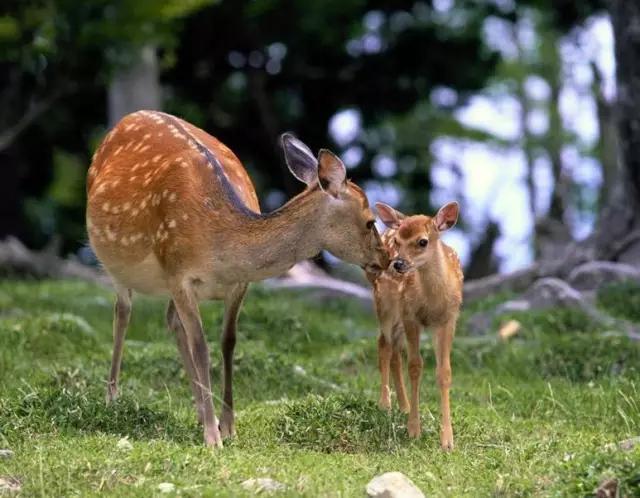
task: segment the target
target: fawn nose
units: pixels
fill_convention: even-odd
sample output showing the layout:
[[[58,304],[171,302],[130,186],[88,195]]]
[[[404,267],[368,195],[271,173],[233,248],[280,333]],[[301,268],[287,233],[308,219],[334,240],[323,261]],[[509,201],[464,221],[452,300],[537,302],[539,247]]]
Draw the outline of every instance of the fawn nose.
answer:
[[[402,273],[405,271],[407,266],[405,261],[402,259],[396,259],[393,264],[393,267],[397,272]]]

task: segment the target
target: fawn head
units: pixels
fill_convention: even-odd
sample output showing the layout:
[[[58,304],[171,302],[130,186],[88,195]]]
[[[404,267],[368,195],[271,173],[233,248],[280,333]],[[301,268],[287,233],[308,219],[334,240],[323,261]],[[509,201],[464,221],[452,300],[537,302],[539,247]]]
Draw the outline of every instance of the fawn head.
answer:
[[[394,238],[390,241],[393,258],[391,265],[397,273],[405,273],[415,270],[428,263],[432,259],[440,233],[453,227],[457,222],[459,211],[459,206],[457,202],[450,202],[443,206],[434,217],[422,215],[407,216],[383,203],[377,203],[376,208],[380,218],[387,227],[395,230]]]
[[[341,159],[327,149],[320,149],[317,159],[305,144],[289,133],[285,133],[281,138],[287,164],[294,177],[306,184],[316,203],[315,210],[317,218],[313,228],[322,248],[327,250],[337,257],[347,262],[359,265],[369,272],[377,273],[385,269],[389,263],[388,256],[375,225],[375,217],[368,203],[367,197],[360,187],[346,179],[346,169]]]

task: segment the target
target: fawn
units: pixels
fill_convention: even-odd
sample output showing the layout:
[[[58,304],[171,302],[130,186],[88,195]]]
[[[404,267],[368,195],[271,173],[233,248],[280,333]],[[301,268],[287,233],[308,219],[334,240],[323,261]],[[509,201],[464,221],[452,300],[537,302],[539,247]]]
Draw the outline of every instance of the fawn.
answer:
[[[454,250],[440,240],[440,233],[455,226],[459,211],[458,203],[452,202],[442,207],[434,217],[421,215],[407,216],[382,203],[376,204],[379,217],[388,228],[382,238],[392,260],[389,269],[377,276],[370,276],[374,291],[375,310],[380,324],[378,343],[379,368],[381,377],[380,407],[388,411],[391,407],[389,381],[391,369],[400,410],[409,414],[407,428],[410,437],[419,437],[421,432],[419,409],[419,395],[423,361],[420,354],[420,332],[423,327],[433,327],[436,361],[436,376],[441,394],[441,447],[446,450],[453,450],[453,435],[450,416],[449,393],[452,378],[450,360],[451,347],[462,299],[463,275],[458,257]],[[411,403],[407,399],[402,370],[402,350],[404,337],[408,348],[408,369],[411,386]]]
[[[374,223],[374,216],[361,189],[346,179],[346,170],[341,160],[329,151],[322,149],[316,159],[307,146],[290,134],[284,134],[281,140],[287,165],[294,176],[306,184],[306,189],[273,213],[261,214],[255,189],[243,165],[228,147],[202,130],[176,117],[156,111],[139,111],[123,118],[106,137],[95,154],[88,174],[86,223],[91,246],[114,284],[116,295],[113,326],[114,347],[107,391],[107,402],[115,400],[126,331],[130,316],[132,291],[169,297],[166,319],[169,328],[175,335],[181,358],[189,378],[206,445],[222,447],[222,438],[235,434],[232,388],[233,360],[238,314],[249,282],[279,275],[299,261],[313,256],[325,249],[346,261],[357,264],[374,273],[388,266],[388,257]],[[221,343],[223,363],[222,411],[219,425],[215,416],[209,374],[210,358],[198,307],[198,302],[206,299],[223,300],[225,305]]]

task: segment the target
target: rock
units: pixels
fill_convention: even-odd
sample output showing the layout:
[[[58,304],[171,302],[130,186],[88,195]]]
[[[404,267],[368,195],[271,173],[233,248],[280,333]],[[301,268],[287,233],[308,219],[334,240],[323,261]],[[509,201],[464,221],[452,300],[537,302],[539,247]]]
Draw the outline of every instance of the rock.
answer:
[[[22,489],[22,484],[17,478],[9,476],[0,476],[0,494],[4,494],[5,492],[10,493],[17,493]]]
[[[124,437],[119,440],[116,445],[117,449],[125,451],[130,451],[134,448],[133,447],[132,443],[129,441],[127,437]]]
[[[537,280],[529,290],[525,293],[523,297],[530,305],[530,309],[544,309],[554,307],[573,307],[582,308],[586,307],[585,301],[581,294],[569,284],[558,278],[549,277]]]
[[[174,483],[167,482],[163,482],[158,485],[158,489],[160,492],[165,494],[174,492],[176,488]]]
[[[618,480],[613,478],[603,480],[596,490],[595,494],[597,498],[616,498],[618,495]]]
[[[13,457],[14,453],[12,450],[8,449],[0,449],[0,458],[9,458]]]
[[[266,493],[268,494],[280,491],[284,491],[286,489],[286,485],[270,478],[252,478],[242,482],[241,485],[245,490],[252,491],[257,494],[260,493]]]
[[[640,446],[640,436],[637,436],[615,443],[606,444],[605,449],[612,450],[618,449],[624,451],[632,451],[635,447]]]
[[[581,290],[594,290],[600,287],[604,284],[629,280],[640,282],[640,271],[632,266],[627,264],[604,261],[592,261],[583,264],[573,269],[570,273],[567,280],[570,285],[575,288]]]
[[[366,489],[367,496],[371,498],[426,498],[420,489],[416,487],[410,479],[400,472],[389,472],[375,477],[367,484]]]

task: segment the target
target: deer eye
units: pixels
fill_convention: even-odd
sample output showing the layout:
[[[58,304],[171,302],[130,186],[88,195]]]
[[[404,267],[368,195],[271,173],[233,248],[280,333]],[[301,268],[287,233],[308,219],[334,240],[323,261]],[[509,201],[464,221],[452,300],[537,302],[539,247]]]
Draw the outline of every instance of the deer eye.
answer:
[[[375,226],[375,221],[373,220],[369,220],[366,224],[367,229],[370,230]]]
[[[424,248],[425,247],[428,245],[428,240],[424,238],[418,241],[418,244],[419,246]]]

